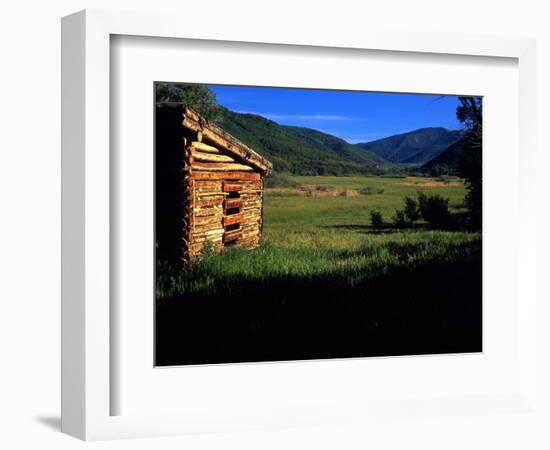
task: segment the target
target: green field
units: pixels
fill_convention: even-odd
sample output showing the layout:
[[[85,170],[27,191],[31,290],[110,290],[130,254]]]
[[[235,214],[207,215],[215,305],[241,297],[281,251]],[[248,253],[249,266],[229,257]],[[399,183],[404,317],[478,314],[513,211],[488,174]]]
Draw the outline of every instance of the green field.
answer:
[[[431,178],[349,177],[292,177],[298,187],[265,190],[263,241],[256,250],[230,248],[221,254],[209,253],[180,272],[159,264],[157,275],[157,364],[166,365],[404,354],[481,351],[481,235],[472,231],[429,231],[421,222],[407,230],[394,230],[390,225],[395,209],[403,207],[403,197],[422,191],[447,197],[453,215],[463,212],[465,187],[456,180],[447,185]],[[388,226],[379,232],[372,231],[369,214],[373,208],[381,211]]]
[[[427,231],[421,223],[411,230],[396,231],[391,228],[391,221],[395,210],[402,207],[404,195],[414,196],[419,191],[441,195],[450,199],[450,210],[455,213],[463,212],[465,187],[455,181],[448,185],[434,179],[422,177],[393,178],[387,177],[368,177],[296,176],[291,179],[304,187],[337,187],[336,195],[307,195],[300,189],[266,189],[264,201],[263,245],[253,251],[231,248],[222,255],[210,254],[190,267],[186,271],[157,279],[157,298],[191,294],[211,294],[228,288],[227,283],[243,277],[266,279],[281,275],[289,275],[313,277],[320,274],[344,272],[354,279],[377,276],[394,268],[437,261],[457,261],[481,244],[479,233],[439,231]],[[370,212],[372,208],[381,211],[388,228],[381,233],[375,233],[370,226]],[[364,195],[360,193],[364,188],[381,193]]]
[[[415,196],[419,190],[431,194],[439,194],[450,199],[450,210],[456,213],[463,211],[465,189],[463,185],[447,185],[432,178],[416,177],[397,178],[360,176],[352,177],[312,176],[298,176],[290,178],[301,185],[334,187],[344,191],[344,195],[336,196],[318,196],[314,197],[298,195],[298,190],[267,190],[265,197],[264,224],[264,235],[266,242],[287,247],[294,244],[294,239],[299,243],[300,239],[311,239],[315,237],[339,238],[344,242],[364,237],[364,233],[353,231],[353,227],[367,227],[363,231],[367,231],[370,224],[370,212],[374,209],[381,211],[386,222],[391,222],[395,210],[403,207],[403,197],[407,195]],[[366,188],[372,188],[372,192],[383,191],[379,194],[364,195],[359,193]],[[345,196],[345,190],[352,190],[351,195]],[[431,184],[442,184],[442,186],[427,186]]]

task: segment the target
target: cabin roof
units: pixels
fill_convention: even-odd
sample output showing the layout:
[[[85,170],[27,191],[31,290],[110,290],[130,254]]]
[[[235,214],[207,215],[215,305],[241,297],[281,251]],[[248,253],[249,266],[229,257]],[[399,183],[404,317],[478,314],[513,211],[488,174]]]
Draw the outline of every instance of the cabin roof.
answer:
[[[182,124],[185,128],[202,134],[203,138],[222,148],[226,151],[238,157],[248,164],[259,170],[264,175],[268,175],[271,171],[273,166],[271,162],[246,145],[214,123],[201,116],[184,103],[179,103],[163,102],[156,105],[167,107],[171,107],[180,109],[183,117]]]

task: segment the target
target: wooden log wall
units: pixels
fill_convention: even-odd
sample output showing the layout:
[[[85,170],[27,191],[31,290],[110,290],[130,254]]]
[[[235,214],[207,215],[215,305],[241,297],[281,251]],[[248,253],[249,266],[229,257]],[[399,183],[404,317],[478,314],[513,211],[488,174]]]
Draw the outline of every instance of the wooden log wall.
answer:
[[[262,220],[263,181],[260,173],[243,159],[224,150],[218,137],[203,142],[203,133],[196,132],[194,139],[186,143],[184,177],[187,183],[188,201],[183,226],[187,228],[184,232],[184,259],[190,259],[204,251],[207,245],[218,251],[228,246],[235,246],[253,248],[257,246],[261,238]]]

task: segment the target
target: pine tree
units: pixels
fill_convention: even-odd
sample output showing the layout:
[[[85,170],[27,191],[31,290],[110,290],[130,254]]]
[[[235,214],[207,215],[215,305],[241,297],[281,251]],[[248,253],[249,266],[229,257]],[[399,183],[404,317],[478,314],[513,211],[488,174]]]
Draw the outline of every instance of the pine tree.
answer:
[[[206,86],[202,85],[185,84],[181,83],[165,83],[157,82],[155,85],[155,98],[156,102],[181,102],[187,105],[200,115],[209,120],[217,120],[219,113],[219,109],[214,92]]]
[[[465,140],[464,153],[460,162],[460,175],[466,180],[467,190],[466,201],[472,226],[477,229],[480,229],[482,224],[482,97],[460,97],[456,113],[458,120],[465,126]]]

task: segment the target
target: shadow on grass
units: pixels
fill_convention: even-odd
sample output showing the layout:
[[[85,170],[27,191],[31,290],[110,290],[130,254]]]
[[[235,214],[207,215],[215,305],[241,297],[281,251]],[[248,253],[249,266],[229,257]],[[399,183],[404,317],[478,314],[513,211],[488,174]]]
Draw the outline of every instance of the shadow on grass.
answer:
[[[156,365],[173,365],[357,357],[470,352],[482,351],[481,250],[476,247],[463,261],[448,263],[436,261],[413,267],[403,266],[375,276],[355,271],[343,271],[306,277],[216,277],[216,295],[199,294],[157,300],[156,317]],[[396,249],[405,255],[408,249]]]
[[[416,222],[404,228],[395,228],[389,223],[385,223],[383,228],[379,230],[374,230],[371,224],[358,224],[354,225],[344,224],[326,225],[320,226],[320,228],[337,230],[354,231],[366,234],[376,235],[383,234],[388,234],[405,231],[437,230],[439,228],[431,228],[425,223],[418,223]],[[471,225],[469,216],[467,212],[455,212],[452,213],[448,222],[441,230],[448,231],[480,231]]]

